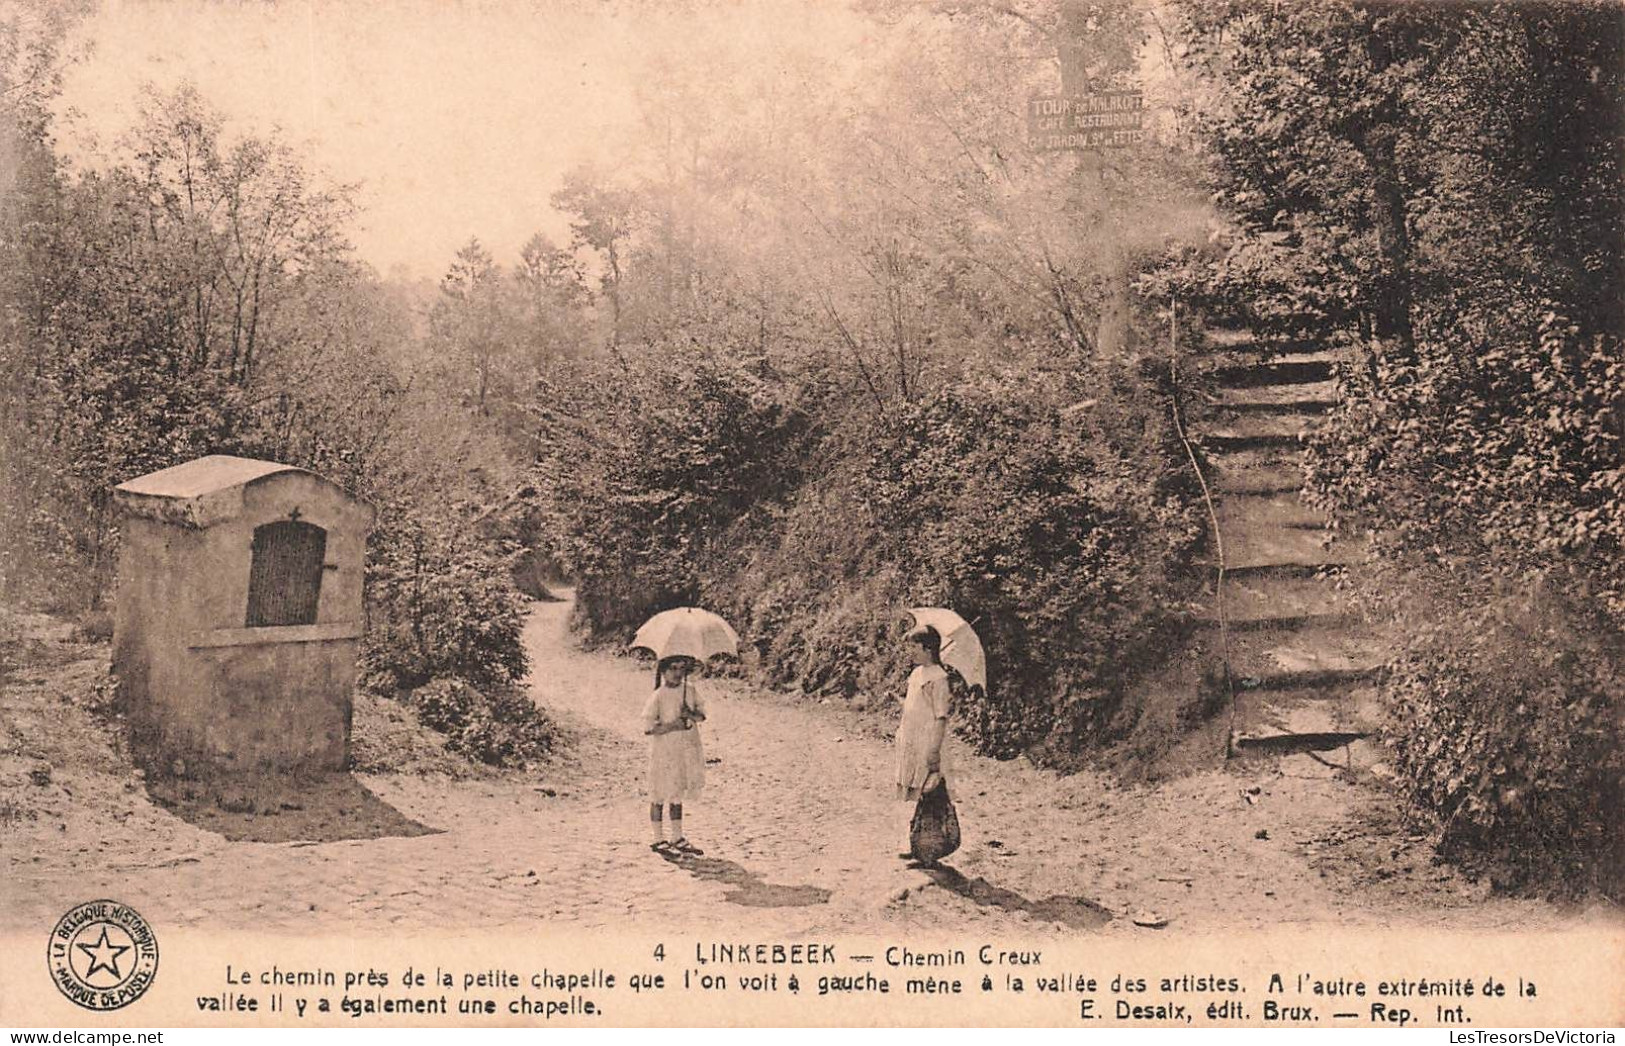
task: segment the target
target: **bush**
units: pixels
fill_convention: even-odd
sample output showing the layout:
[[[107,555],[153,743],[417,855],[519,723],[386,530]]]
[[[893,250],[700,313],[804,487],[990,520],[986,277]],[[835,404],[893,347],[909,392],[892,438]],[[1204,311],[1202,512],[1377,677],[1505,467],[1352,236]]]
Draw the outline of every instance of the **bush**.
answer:
[[[1618,703],[1622,675],[1617,633],[1625,619],[1625,508],[1619,406],[1625,399],[1625,367],[1612,337],[1586,337],[1540,301],[1511,309],[1469,307],[1420,326],[1417,360],[1349,369],[1340,377],[1345,397],[1311,445],[1308,461],[1311,497],[1342,520],[1369,528],[1387,565],[1368,600],[1395,618],[1405,641],[1386,688],[1401,787],[1421,813],[1441,826],[1441,851],[1509,888],[1575,891],[1617,882],[1621,799]],[[1420,615],[1415,603],[1438,608]]]
[[[707,578],[727,569],[726,557],[755,530],[771,530],[775,504],[793,490],[800,476],[801,446],[810,421],[779,386],[726,358],[678,355],[615,385],[612,402],[598,404],[597,438],[576,445],[569,460],[553,460],[551,474],[539,478],[550,502],[558,555],[577,582],[576,620],[591,636],[625,639],[654,611],[697,601]]]
[[[1515,600],[1500,596],[1469,611],[1440,614],[1412,623],[1417,630],[1383,686],[1392,716],[1388,735],[1405,795],[1440,826],[1440,852],[1505,888],[1562,894],[1597,888],[1616,894],[1625,879],[1619,850],[1625,807],[1625,748],[1621,748],[1620,701],[1625,682],[1616,639],[1557,624],[1568,616],[1548,598]]]
[[[503,767],[525,767],[549,754],[557,734],[556,726],[522,689],[510,686],[484,692],[459,679],[437,679],[413,691],[410,702],[423,724],[448,736],[448,747],[482,763]]]
[[[363,685],[385,695],[412,689],[438,678],[459,679],[479,689],[498,689],[522,678],[528,665],[521,637],[524,620],[523,599],[510,580],[513,553],[492,547],[463,531],[455,521],[434,521],[408,514],[400,506],[385,506],[370,541],[367,574],[367,590],[371,620],[362,657]]]
[[[1160,372],[1074,359],[1053,367],[1029,365],[866,409],[822,395],[815,372],[794,377],[705,355],[645,360],[579,414],[593,419],[592,433],[540,468],[537,485],[554,511],[566,561],[578,581],[577,621],[592,638],[623,640],[654,610],[699,602],[727,616],[749,643],[768,681],[866,701],[899,693],[908,670],[897,643],[907,606],[948,605],[972,621],[987,649],[992,689],[962,706],[960,729],[982,751],[1005,757],[1042,747],[1058,760],[1133,728],[1120,703],[1139,670],[1155,663],[1202,527],[1184,458],[1171,430]]]
[[[1117,401],[1090,414],[1062,413],[1078,391],[1047,376],[1000,376],[946,390],[877,418],[861,418],[827,440],[813,480],[801,490],[771,541],[763,541],[744,569],[708,588],[709,598],[734,612],[757,643],[764,671],[776,682],[798,681],[809,692],[898,694],[908,670],[897,644],[903,608],[915,605],[948,605],[972,621],[987,651],[991,688],[962,706],[958,730],[983,752],[1006,758],[1041,745],[1056,757],[1110,740],[1106,728],[1137,669],[1154,661],[1157,638],[1168,619],[1182,564],[1201,533],[1186,492],[1168,465],[1155,416],[1105,382],[1094,394]],[[1111,417],[1121,432],[1093,419]]]
[[[1372,372],[1352,369],[1342,378],[1346,396],[1310,449],[1310,488],[1319,504],[1342,516],[1361,519],[1391,548],[1434,555],[1446,549],[1464,566],[1462,573],[1522,584],[1543,578],[1582,597],[1617,626],[1625,626],[1625,462],[1625,358],[1615,337],[1587,337],[1549,310],[1519,329],[1500,316],[1466,324],[1419,345],[1420,359],[1412,364],[1381,364]]]
[[[1158,423],[1165,413],[1148,413],[1128,374],[1117,385],[1094,389],[1099,404],[1087,413],[1066,413],[1036,378],[992,379],[945,393],[897,416],[875,442],[868,464],[868,502],[882,531],[904,537],[899,556],[917,602],[950,606],[977,623],[995,681],[986,696],[966,709],[961,731],[983,751],[1007,757],[1039,743],[1059,754],[1102,743],[1129,681],[1152,657],[1180,572],[1202,531],[1169,463],[1177,460]]]

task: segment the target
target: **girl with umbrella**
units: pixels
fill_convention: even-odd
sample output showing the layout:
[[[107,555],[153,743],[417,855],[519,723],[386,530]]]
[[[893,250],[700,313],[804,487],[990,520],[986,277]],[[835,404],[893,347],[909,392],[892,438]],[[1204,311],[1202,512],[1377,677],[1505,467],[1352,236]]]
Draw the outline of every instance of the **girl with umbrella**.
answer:
[[[700,856],[703,852],[687,840],[683,828],[684,802],[697,798],[704,785],[705,759],[697,724],[705,720],[705,700],[690,679],[691,669],[715,656],[738,656],[738,638],[731,626],[719,616],[697,607],[680,607],[657,614],[642,625],[629,646],[652,651],[658,657],[654,691],[643,708],[642,718],[651,746],[648,782],[652,839],[651,848],[663,856]],[[664,838],[662,812],[670,812],[671,840]]]
[[[652,849],[663,855],[699,856],[704,852],[688,841],[683,830],[684,801],[697,799],[704,785],[705,759],[697,723],[706,719],[704,699],[689,678],[694,659],[682,655],[658,661],[654,691],[642,710],[646,734],[651,737],[649,790]],[[670,812],[671,840],[664,838],[662,820],[663,807]]]

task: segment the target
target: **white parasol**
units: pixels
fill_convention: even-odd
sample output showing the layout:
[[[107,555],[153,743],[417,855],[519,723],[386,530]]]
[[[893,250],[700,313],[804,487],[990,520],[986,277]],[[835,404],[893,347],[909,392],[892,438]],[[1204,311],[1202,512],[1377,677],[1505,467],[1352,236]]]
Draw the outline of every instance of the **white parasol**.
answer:
[[[738,655],[738,638],[733,628],[719,615],[698,607],[680,607],[656,614],[641,626],[629,646],[651,650],[661,661],[670,657],[686,656],[703,663],[718,655]]]
[[[942,640],[939,655],[942,662],[956,670],[964,679],[968,686],[981,688],[985,694],[987,679],[985,654],[979,638],[969,623],[952,610],[926,607],[908,610],[916,627],[928,625],[936,629]]]

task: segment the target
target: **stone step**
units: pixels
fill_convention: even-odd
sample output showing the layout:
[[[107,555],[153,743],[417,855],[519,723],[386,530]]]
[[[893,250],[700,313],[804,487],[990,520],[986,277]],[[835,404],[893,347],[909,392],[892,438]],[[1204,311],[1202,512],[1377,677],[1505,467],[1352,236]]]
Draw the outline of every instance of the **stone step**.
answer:
[[[1304,482],[1302,470],[1296,464],[1288,463],[1271,466],[1258,466],[1247,468],[1218,470],[1208,480],[1221,495],[1269,495],[1294,494],[1300,491]]]
[[[1220,428],[1254,418],[1264,418],[1294,423],[1304,429],[1310,428],[1336,405],[1333,401],[1304,398],[1264,401],[1228,401],[1216,397],[1209,400],[1207,406],[1207,425]]]
[[[1254,565],[1233,566],[1226,569],[1225,584],[1248,582],[1295,580],[1329,583],[1332,574],[1348,565],[1339,563],[1302,562],[1298,563],[1273,563]],[[1285,615],[1293,617],[1304,615]]]
[[[1379,732],[1380,716],[1374,689],[1369,684],[1322,689],[1302,689],[1263,692],[1242,690],[1236,694],[1235,733],[1232,742],[1234,755],[1282,755],[1340,750]]]
[[[1257,413],[1228,418],[1215,419],[1199,432],[1198,441],[1206,448],[1219,451],[1269,447],[1299,447],[1309,428],[1308,420],[1302,415],[1270,413]]]
[[[1306,504],[1297,489],[1281,493],[1239,493],[1221,497],[1216,507],[1221,527],[1226,530],[1256,528],[1279,528],[1320,531],[1325,527],[1325,515]]]
[[[1329,690],[1372,680],[1381,670],[1381,664],[1376,665],[1276,671],[1262,676],[1244,676],[1255,689],[1268,692],[1301,689],[1322,689]]]
[[[1269,494],[1299,491],[1303,485],[1302,452],[1298,448],[1276,447],[1212,448],[1207,455],[1208,481],[1216,490],[1226,494]]]
[[[1250,413],[1227,416],[1221,415],[1212,419],[1201,433],[1204,439],[1209,436],[1223,436],[1231,438],[1243,438],[1254,436],[1279,435],[1295,441],[1312,427],[1313,423],[1311,419],[1288,413]]]
[[[1335,381],[1252,386],[1236,389],[1223,389],[1209,401],[1216,410],[1291,413],[1320,413],[1335,405],[1337,398]]]
[[[1295,631],[1309,628],[1356,627],[1360,620],[1331,582],[1309,575],[1291,576],[1279,574],[1244,573],[1238,577],[1225,576],[1223,607],[1226,621],[1231,631]],[[1200,627],[1210,628],[1218,626],[1220,601],[1211,589],[1202,598],[1195,620]]]
[[[1283,611],[1253,612],[1238,616],[1232,612],[1227,599],[1225,625],[1231,633],[1286,632],[1315,628],[1351,627],[1360,624],[1359,616],[1349,612],[1291,613]],[[1209,630],[1217,629],[1220,625],[1217,600],[1205,603],[1193,620],[1196,627]]]
[[[1260,363],[1247,363],[1217,367],[1211,373],[1215,382],[1224,387],[1232,389],[1249,389],[1275,385],[1303,385],[1327,382],[1333,375],[1334,359],[1322,359],[1299,359],[1286,362]]]
[[[1196,358],[1204,372],[1222,368],[1264,366],[1283,363],[1322,363],[1335,364],[1350,358],[1346,351],[1303,343],[1284,346],[1278,349],[1266,346],[1243,346],[1211,350]]]
[[[1310,418],[1324,414],[1335,406],[1335,402],[1309,399],[1298,399],[1273,402],[1248,402],[1216,404],[1223,414],[1254,414],[1292,416]]]
[[[1354,563],[1361,559],[1360,550],[1348,541],[1327,541],[1323,531],[1281,527],[1272,527],[1225,529],[1221,516],[1220,528],[1223,539],[1226,572],[1239,576],[1246,573],[1299,575],[1306,569],[1312,573],[1316,568]]]
[[[1360,617],[1351,613],[1285,614],[1264,615],[1241,618],[1228,618],[1227,628],[1233,632],[1289,631],[1323,627],[1349,627],[1359,625]],[[1199,624],[1208,628],[1218,627],[1217,617],[1199,619]]]
[[[1210,329],[1205,332],[1200,348],[1207,350],[1247,350],[1288,354],[1324,351],[1326,343],[1324,339],[1307,337],[1260,336],[1248,329]]]
[[[1274,467],[1286,464],[1296,467],[1304,461],[1305,454],[1302,450],[1254,449],[1227,450],[1214,451],[1207,456],[1209,464],[1218,470],[1234,470],[1263,467]]]
[[[1344,686],[1370,677],[1380,671],[1388,656],[1387,646],[1375,636],[1338,626],[1324,627],[1311,626],[1279,631],[1258,630],[1233,636],[1230,643],[1230,671],[1242,690],[1282,691]]]
[[[1332,617],[1341,618],[1351,613],[1348,602],[1331,582],[1311,576],[1287,576],[1253,573],[1225,579],[1224,603],[1227,618],[1232,622]],[[1205,612],[1216,613],[1217,599],[1210,592],[1205,603]]]
[[[1353,629],[1363,621],[1339,595],[1332,582],[1316,576],[1322,567],[1298,567],[1225,573],[1224,607],[1225,621],[1230,632],[1267,632],[1288,633],[1311,629]],[[1217,629],[1219,625],[1219,598],[1207,590],[1196,618],[1196,624],[1203,629]]]
[[[1244,353],[1268,359],[1300,357],[1338,351],[1330,348],[1324,342],[1307,339],[1257,339],[1250,341],[1239,341],[1226,344],[1210,343],[1202,354],[1207,357],[1222,353]]]
[[[1198,436],[1197,442],[1210,451],[1268,448],[1294,448],[1302,445],[1299,435],[1266,432],[1254,434],[1242,434],[1233,429],[1212,429]]]
[[[1309,732],[1293,730],[1255,734],[1239,734],[1232,740],[1233,752],[1237,757],[1245,758],[1250,755],[1285,755],[1309,752],[1327,752],[1343,749],[1370,736],[1369,732]]]
[[[1256,335],[1251,330],[1243,328],[1209,328],[1203,332],[1203,344],[1208,347],[1232,347],[1251,344],[1257,340]]]

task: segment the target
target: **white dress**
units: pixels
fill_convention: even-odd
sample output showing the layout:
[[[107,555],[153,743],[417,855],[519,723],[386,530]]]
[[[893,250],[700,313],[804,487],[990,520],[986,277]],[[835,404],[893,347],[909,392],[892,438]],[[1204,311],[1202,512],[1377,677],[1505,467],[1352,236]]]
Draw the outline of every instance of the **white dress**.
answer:
[[[896,736],[897,756],[896,784],[899,798],[910,799],[918,798],[920,790],[929,775],[928,767],[932,741],[938,720],[948,718],[951,710],[951,692],[947,674],[941,665],[918,665],[910,675],[901,719]]]
[[[681,803],[698,797],[704,785],[705,761],[698,723],[689,728],[650,736],[651,745],[648,784],[648,798],[651,803]],[[705,714],[705,702],[698,688],[686,680],[682,686],[670,687],[662,683],[647,701],[643,711],[643,721],[646,729],[679,722],[683,714],[685,695],[688,708]]]

